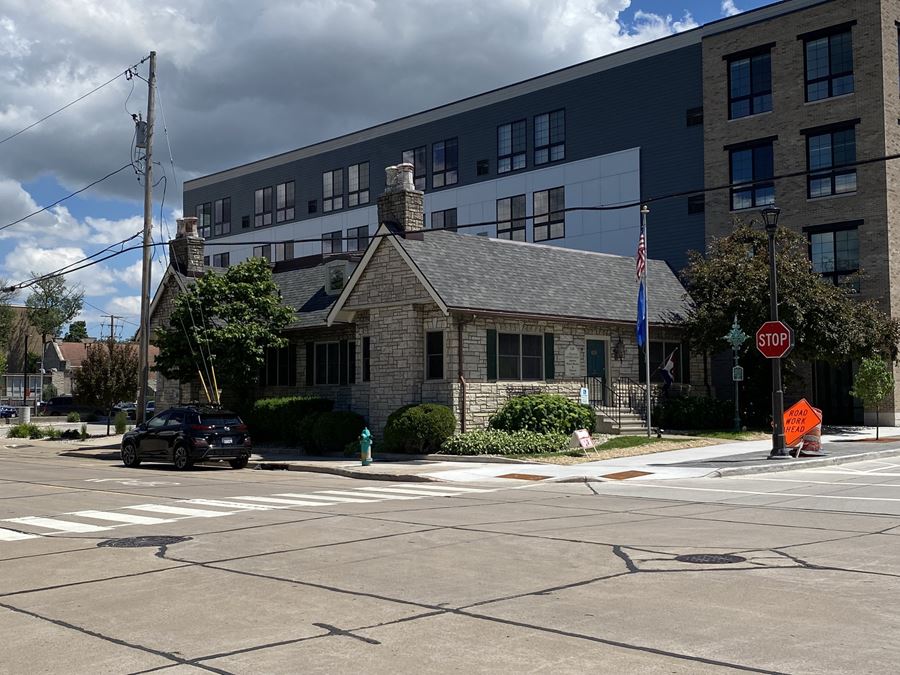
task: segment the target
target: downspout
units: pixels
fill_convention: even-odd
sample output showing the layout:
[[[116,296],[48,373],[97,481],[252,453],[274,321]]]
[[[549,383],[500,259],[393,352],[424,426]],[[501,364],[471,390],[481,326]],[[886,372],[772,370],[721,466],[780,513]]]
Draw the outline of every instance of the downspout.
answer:
[[[463,359],[463,322],[461,317],[457,317],[457,349],[458,371],[458,380],[460,387],[460,414],[460,429],[461,433],[466,433],[466,381],[464,376]]]

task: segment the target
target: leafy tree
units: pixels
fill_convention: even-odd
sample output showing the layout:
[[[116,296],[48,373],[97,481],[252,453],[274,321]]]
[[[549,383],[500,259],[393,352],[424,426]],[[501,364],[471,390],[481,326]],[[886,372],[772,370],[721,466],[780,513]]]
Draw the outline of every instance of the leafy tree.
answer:
[[[778,275],[779,318],[792,327],[795,338],[795,349],[783,363],[787,390],[799,380],[800,362],[820,360],[835,364],[875,356],[896,360],[900,338],[900,321],[891,318],[877,307],[874,301],[856,298],[848,286],[836,286],[813,271],[808,255],[808,241],[790,230],[779,229],[776,235],[776,260]],[[689,264],[682,272],[682,280],[693,302],[686,316],[672,318],[682,325],[693,348],[706,353],[717,353],[727,348],[723,338],[736,315],[741,326],[751,334],[770,317],[768,243],[766,232],[738,223],[732,234],[711,241],[705,255],[695,251],[689,252]],[[748,402],[757,404],[758,411],[748,411],[758,424],[768,409],[769,363],[751,345],[742,357]]]
[[[88,334],[85,321],[73,321],[69,326],[65,337],[63,338],[65,342],[78,342],[89,337]]]
[[[65,280],[62,276],[42,278],[35,273],[31,274],[35,280],[32,292],[26,300],[27,316],[28,320],[41,335],[41,367],[48,337],[57,337],[61,331],[62,326],[72,321],[82,310],[84,292],[79,287],[67,288]]]
[[[201,372],[209,387],[209,372],[213,366],[218,384],[235,396],[240,407],[247,406],[254,392],[259,369],[263,364],[267,347],[283,347],[287,342],[279,333],[292,321],[293,309],[282,305],[267,262],[260,258],[252,258],[230,268],[223,274],[208,272],[174,300],[175,306],[167,326],[158,330],[154,340],[161,351],[156,360],[156,369],[167,377],[187,381],[193,380]]]
[[[87,346],[84,360],[74,377],[75,395],[80,402],[108,411],[119,401],[132,399],[138,388],[139,358],[138,351],[133,344],[115,342],[111,340],[104,343],[95,343]],[[109,419],[106,426],[109,434]]]
[[[876,439],[879,438],[880,404],[891,393],[894,384],[893,375],[882,359],[878,358],[865,358],[861,362],[857,373],[850,394],[862,400],[866,407],[876,406]]]

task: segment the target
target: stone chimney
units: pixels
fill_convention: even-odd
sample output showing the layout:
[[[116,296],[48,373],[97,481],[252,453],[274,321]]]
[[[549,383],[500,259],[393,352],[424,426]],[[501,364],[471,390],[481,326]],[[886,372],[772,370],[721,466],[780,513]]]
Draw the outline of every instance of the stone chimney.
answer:
[[[189,217],[177,220],[177,230],[175,238],[169,242],[170,262],[177,271],[189,277],[197,277],[202,275],[204,271],[204,240],[197,234],[197,217]]]
[[[386,167],[386,190],[377,198],[378,221],[388,225],[403,233],[419,232],[424,229],[424,193],[415,189],[413,179],[413,165],[409,163],[403,163],[398,165]]]

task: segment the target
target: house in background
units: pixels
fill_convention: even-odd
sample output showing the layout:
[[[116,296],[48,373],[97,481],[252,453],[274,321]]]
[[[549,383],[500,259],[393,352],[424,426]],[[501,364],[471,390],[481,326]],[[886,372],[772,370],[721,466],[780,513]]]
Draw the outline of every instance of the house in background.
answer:
[[[87,354],[88,348],[95,344],[104,345],[100,342],[90,338],[75,342],[66,342],[61,339],[52,340],[46,344],[44,355],[44,368],[47,375],[47,381],[54,385],[59,395],[74,393],[74,378]],[[151,370],[149,386],[151,394],[156,391],[156,373]],[[151,345],[149,354],[151,368],[154,364],[159,349]],[[132,343],[133,348],[137,349],[137,343]]]
[[[623,411],[626,416],[642,412],[641,357],[635,338],[636,294],[634,258],[425,229],[422,192],[414,188],[413,165],[399,165],[397,178],[377,200],[379,227],[360,261],[319,256],[274,266],[273,275],[284,302],[295,309],[295,321],[285,332],[289,346],[268,352],[260,381],[262,395],[312,394],[334,399],[337,407],[362,413],[376,437],[380,435],[389,414],[405,404],[433,402],[450,406],[462,431],[485,427],[491,414],[511,397],[525,393],[554,392],[576,399],[585,386],[599,415],[612,424]],[[647,261],[651,287],[650,334],[653,353],[679,350],[676,379],[685,388],[707,394],[704,358],[690,355],[672,321],[687,309],[685,290],[665,262]],[[172,242],[169,277],[193,278],[203,273],[203,242],[191,225],[180,224],[178,237]],[[196,383],[168,383],[161,378],[157,404],[163,406],[200,398]],[[154,300],[150,326],[164,325],[180,284],[172,281],[161,285]]]

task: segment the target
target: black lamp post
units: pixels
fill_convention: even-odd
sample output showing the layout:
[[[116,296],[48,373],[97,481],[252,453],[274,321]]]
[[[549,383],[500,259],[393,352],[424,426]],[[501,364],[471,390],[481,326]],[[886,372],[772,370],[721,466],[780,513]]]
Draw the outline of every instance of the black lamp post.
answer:
[[[772,414],[773,420],[772,449],[768,459],[790,459],[791,455],[785,444],[782,415],[784,410],[781,371],[781,358],[772,359]],[[775,237],[780,211],[774,204],[762,209],[761,213],[768,237],[769,261],[770,319],[778,322],[777,275],[775,249]]]

